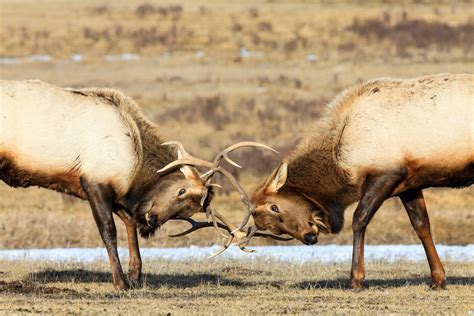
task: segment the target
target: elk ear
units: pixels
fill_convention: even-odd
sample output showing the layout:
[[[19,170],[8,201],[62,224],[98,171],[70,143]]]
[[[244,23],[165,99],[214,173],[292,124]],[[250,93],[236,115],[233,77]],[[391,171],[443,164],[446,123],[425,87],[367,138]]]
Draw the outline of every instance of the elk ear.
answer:
[[[183,173],[186,179],[199,179],[199,176],[194,168],[186,165],[185,165],[181,167],[180,168],[181,173]]]
[[[285,184],[287,179],[288,167],[287,163],[282,163],[280,166],[271,178],[270,182],[267,186],[267,192],[272,193],[277,193],[280,188]]]
[[[195,169],[195,168],[192,167],[187,165],[182,165],[184,166],[180,167],[180,171],[182,172],[186,179],[199,179],[199,175]],[[181,151],[179,147],[177,149],[177,158],[178,160],[183,158],[184,154]]]

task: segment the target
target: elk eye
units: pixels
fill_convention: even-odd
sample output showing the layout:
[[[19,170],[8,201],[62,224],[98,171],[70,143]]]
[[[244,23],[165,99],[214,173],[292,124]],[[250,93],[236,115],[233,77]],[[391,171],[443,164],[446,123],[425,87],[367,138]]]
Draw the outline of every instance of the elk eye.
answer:
[[[181,188],[178,192],[178,196],[181,196],[186,193],[186,190],[183,188]]]
[[[270,210],[274,212],[280,212],[280,211],[277,205],[273,204],[272,206],[271,204]]]

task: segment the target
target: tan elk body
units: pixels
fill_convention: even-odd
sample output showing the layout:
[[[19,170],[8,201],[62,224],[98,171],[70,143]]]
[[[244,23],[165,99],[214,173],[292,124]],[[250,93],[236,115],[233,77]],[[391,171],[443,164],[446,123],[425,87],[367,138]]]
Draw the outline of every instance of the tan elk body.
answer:
[[[316,243],[319,231],[337,233],[342,229],[345,208],[351,203],[359,201],[353,220],[354,248],[351,279],[353,288],[360,288],[364,277],[363,258],[363,245],[366,226],[384,200],[393,196],[399,196],[404,204],[413,225],[424,245],[432,271],[434,288],[444,287],[444,271],[431,239],[428,217],[421,192],[423,188],[436,186],[459,187],[471,185],[474,181],[474,76],[469,74],[440,74],[405,80],[385,78],[371,81],[357,85],[343,92],[330,103],[325,114],[266,181],[255,192],[252,199],[257,208],[253,215],[257,228],[270,230],[278,234],[287,233],[307,244]]]
[[[79,183],[79,176],[86,175],[92,180],[103,183],[110,183],[117,193],[121,195],[125,194],[130,187],[142,160],[141,139],[138,127],[130,112],[135,110],[127,102],[117,103],[115,108],[106,98],[87,97],[84,92],[62,89],[39,81],[19,82],[11,82],[2,82],[0,116],[0,156],[14,158],[16,167],[30,174],[42,174],[58,178],[66,177],[77,185],[76,194],[85,198]]]

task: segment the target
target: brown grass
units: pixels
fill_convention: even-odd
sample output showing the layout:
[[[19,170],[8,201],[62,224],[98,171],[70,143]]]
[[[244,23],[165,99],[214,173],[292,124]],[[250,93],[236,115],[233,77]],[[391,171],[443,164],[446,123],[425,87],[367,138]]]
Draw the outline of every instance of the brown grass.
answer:
[[[427,265],[404,262],[389,264],[381,262],[367,264],[367,276],[369,289],[359,293],[347,289],[349,263],[328,265],[312,264],[299,265],[273,262],[240,262],[225,260],[209,260],[191,263],[162,261],[149,261],[145,263],[144,288],[125,292],[116,292],[110,283],[111,276],[107,262],[98,262],[93,264],[57,263],[0,262],[0,313],[85,313],[90,314],[103,313],[140,314],[144,313],[175,314],[240,314],[244,313],[339,314],[400,314],[467,314],[474,309],[473,296],[474,284],[472,274],[474,263],[446,263],[448,274],[448,289],[440,292],[428,290],[429,274]]]
[[[16,190],[0,185],[1,206],[0,213],[0,248],[41,248],[64,247],[103,247],[89,207],[87,203],[46,190],[30,189]],[[425,195],[430,212],[433,234],[436,242],[443,244],[469,244],[474,242],[474,233],[472,229],[474,196],[472,188],[464,190],[428,190]],[[412,228],[401,203],[394,199],[386,202],[369,226],[366,240],[366,244],[418,244],[419,240]],[[170,221],[162,227],[156,235],[148,240],[140,239],[141,246],[152,247],[169,247],[194,245],[205,246],[223,242],[212,229],[201,231],[179,238],[170,238],[166,235],[186,229],[187,224]],[[238,197],[233,194],[218,197],[214,204],[236,223],[242,218],[241,207]],[[320,238],[320,244],[352,244],[351,217],[354,206],[346,211],[346,225],[339,235],[327,235]],[[120,220],[116,218],[120,246],[127,247],[127,241],[124,227]],[[279,242],[255,238],[251,244],[255,245],[274,244]],[[295,241],[285,244],[300,244]]]

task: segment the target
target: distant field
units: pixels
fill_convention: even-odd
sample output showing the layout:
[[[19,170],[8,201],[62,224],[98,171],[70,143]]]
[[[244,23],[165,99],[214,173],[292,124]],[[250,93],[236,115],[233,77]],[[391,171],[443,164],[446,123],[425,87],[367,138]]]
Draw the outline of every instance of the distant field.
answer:
[[[124,313],[195,314],[289,313],[332,314],[445,314],[470,315],[474,309],[473,263],[445,263],[448,274],[448,290],[440,292],[428,291],[429,275],[427,264],[415,264],[402,261],[392,264],[381,262],[367,264],[367,276],[369,289],[359,293],[353,292],[347,288],[350,263],[325,265],[311,264],[298,265],[286,263],[257,261],[245,263],[226,260],[209,260],[194,262],[149,261],[145,263],[145,283],[143,289],[121,292],[113,290],[108,263],[104,261],[93,264],[55,263],[0,262],[2,269],[0,284],[0,312],[64,314],[69,313]]]
[[[39,79],[63,86],[105,86],[119,89],[131,96],[142,106],[147,117],[158,124],[166,138],[180,140],[194,154],[208,159],[224,146],[243,140],[257,140],[274,147],[284,154],[288,152],[320,114],[325,104],[344,88],[362,80],[384,76],[409,77],[442,72],[474,72],[474,8],[471,1],[346,1],[232,1],[113,1],[25,1],[1,0],[0,5],[0,79]],[[37,189],[14,190],[1,183],[0,188],[0,248],[94,247],[102,244],[87,204],[55,193]],[[473,219],[474,192],[471,188],[460,190],[428,190],[426,197],[436,243],[465,244],[474,242]],[[371,244],[402,243],[418,243],[402,205],[394,199],[386,203],[369,226],[366,241]],[[247,150],[235,154],[234,158],[245,166],[237,176],[249,191],[277,165],[278,158],[256,150]],[[211,230],[176,239],[166,238],[167,234],[182,229],[184,225],[168,222],[154,238],[141,242],[145,246],[165,246],[208,245],[221,242]],[[237,222],[241,216],[237,198],[225,187],[215,204]],[[352,209],[346,212],[346,226],[341,235],[322,237],[320,243],[349,244],[352,238],[350,228]],[[120,245],[125,245],[124,229],[118,223]],[[133,54],[130,61],[115,60],[125,53]],[[254,240],[255,245],[269,242]]]

